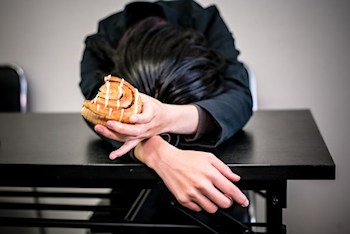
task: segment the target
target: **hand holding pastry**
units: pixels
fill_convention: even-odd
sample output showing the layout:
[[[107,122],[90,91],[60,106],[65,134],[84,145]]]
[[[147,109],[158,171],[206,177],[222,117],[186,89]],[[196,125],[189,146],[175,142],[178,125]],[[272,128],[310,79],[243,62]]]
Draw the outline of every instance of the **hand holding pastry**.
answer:
[[[95,131],[108,138],[116,140],[121,142],[125,142],[124,145],[110,154],[110,158],[114,159],[125,154],[133,148],[140,142],[143,140],[166,131],[167,121],[167,114],[169,110],[167,110],[167,105],[162,103],[156,99],[140,93],[143,103],[142,113],[131,116],[130,121],[131,124],[126,124],[116,121],[107,121],[106,127],[99,125],[95,125]]]
[[[93,100],[87,100],[83,103],[83,107],[81,111],[82,116],[87,120],[95,125],[98,124],[106,125],[108,120],[113,120],[125,123],[129,123],[130,116],[141,112],[142,105],[142,101],[139,94],[138,90],[126,81],[123,79],[109,75],[110,76],[105,77],[105,84],[101,86],[97,95]]]
[[[125,124],[113,121],[107,121],[107,128],[102,126],[97,125],[94,130],[106,137],[125,143],[124,145],[110,154],[110,158],[114,159],[125,154],[133,148],[140,142],[143,140],[162,133],[192,134],[197,130],[198,120],[198,113],[197,108],[192,105],[171,105],[162,103],[156,99],[141,93],[143,104],[142,113],[130,116],[130,122],[134,124]]]

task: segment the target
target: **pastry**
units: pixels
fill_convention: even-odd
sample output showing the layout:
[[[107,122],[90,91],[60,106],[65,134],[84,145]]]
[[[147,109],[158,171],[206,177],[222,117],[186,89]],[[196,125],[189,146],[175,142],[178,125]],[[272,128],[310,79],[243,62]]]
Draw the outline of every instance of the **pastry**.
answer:
[[[123,79],[109,75],[105,77],[105,83],[101,86],[97,95],[93,100],[87,100],[83,103],[83,107],[81,111],[82,116],[88,121],[94,124],[99,124],[106,125],[107,120],[113,120],[118,121],[124,123],[130,123],[129,119],[132,115],[137,114],[141,112],[142,104],[141,98],[137,89],[135,88],[129,83]]]

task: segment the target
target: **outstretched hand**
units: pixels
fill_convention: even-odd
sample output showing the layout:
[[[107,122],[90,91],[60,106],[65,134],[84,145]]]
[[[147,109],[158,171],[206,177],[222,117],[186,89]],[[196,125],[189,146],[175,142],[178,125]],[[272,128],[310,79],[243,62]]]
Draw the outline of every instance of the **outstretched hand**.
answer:
[[[187,150],[181,150],[169,144],[157,136],[156,136],[138,145],[135,149],[135,156],[141,161],[154,170],[162,179],[168,188],[180,203],[184,206],[195,211],[199,211],[203,209],[210,213],[215,213],[218,207],[227,208],[231,206],[233,200],[244,207],[248,206],[249,202],[247,198],[232,182],[238,182],[241,178],[232,172],[225,164],[212,154],[206,152]]]

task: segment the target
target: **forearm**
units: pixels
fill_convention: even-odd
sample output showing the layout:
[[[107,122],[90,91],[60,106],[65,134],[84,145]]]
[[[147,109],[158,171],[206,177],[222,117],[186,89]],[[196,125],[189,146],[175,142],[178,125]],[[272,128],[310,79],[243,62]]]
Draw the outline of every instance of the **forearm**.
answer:
[[[158,163],[162,156],[161,152],[165,152],[165,150],[169,148],[170,145],[159,136],[153,136],[148,139],[141,142],[135,147],[134,151],[134,155],[137,159],[145,164],[149,167],[155,170],[157,166],[157,161]]]
[[[138,144],[135,150],[135,154],[136,158],[143,162],[157,173],[170,191],[183,206],[196,211],[203,209],[210,213],[214,213],[218,207],[227,208],[232,204],[230,198],[243,206],[247,206],[249,202],[246,197],[232,182],[236,182],[241,178],[232,172],[226,165],[211,153],[191,150],[182,150],[175,147],[166,142],[160,136],[154,136]]]
[[[196,107],[193,105],[182,105],[164,104],[165,106],[165,119],[166,119],[164,128],[164,132],[187,135],[194,134],[196,133],[198,129],[199,117],[198,111]]]
[[[251,103],[251,99],[250,95],[249,90],[244,92],[237,90],[230,90],[230,91],[216,97],[210,100],[204,100],[197,103],[196,104],[208,112],[219,126],[220,135],[219,139],[215,142],[210,143],[215,147],[229,138],[243,127],[252,115]],[[228,100],[234,100],[232,101],[226,101]],[[215,105],[212,104],[215,103]]]

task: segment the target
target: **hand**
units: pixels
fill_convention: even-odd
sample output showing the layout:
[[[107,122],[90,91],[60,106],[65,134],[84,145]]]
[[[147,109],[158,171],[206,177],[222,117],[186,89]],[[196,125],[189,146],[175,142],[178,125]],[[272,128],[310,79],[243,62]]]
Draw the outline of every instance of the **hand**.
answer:
[[[143,102],[143,106],[142,113],[131,116],[130,119],[131,124],[125,124],[115,121],[107,121],[107,128],[101,125],[95,125],[95,131],[108,138],[122,142],[126,142],[121,147],[110,154],[110,158],[114,159],[125,154],[133,148],[140,142],[151,137],[165,132],[169,132],[183,134],[192,134],[197,130],[198,120],[198,113],[196,108],[191,105],[171,105],[162,103],[158,100],[144,94],[140,94]]]
[[[109,155],[112,160],[125,154],[137,145],[141,141],[150,137],[161,133],[165,131],[167,124],[168,126],[166,115],[168,112],[166,109],[166,104],[161,103],[160,101],[144,94],[140,94],[142,99],[143,103],[142,113],[131,116],[130,119],[131,124],[125,124],[120,122],[114,121],[107,121],[107,128],[101,125],[95,125],[95,131],[108,138],[122,142],[125,142],[120,148],[114,151]]]
[[[244,207],[248,206],[249,202],[245,195],[232,183],[240,180],[240,177],[232,172],[226,165],[212,154],[205,152],[186,150],[181,150],[169,144],[159,137],[155,136],[140,144],[135,149],[135,156],[155,171],[162,179],[168,188],[180,203],[184,206],[195,211],[199,211],[203,209],[210,213],[216,212],[218,207],[227,208],[232,205],[232,199]]]

